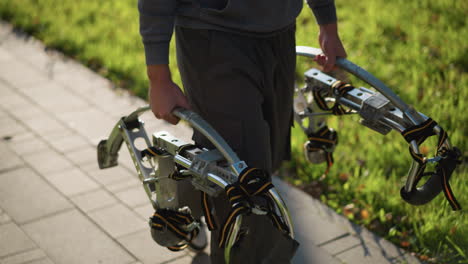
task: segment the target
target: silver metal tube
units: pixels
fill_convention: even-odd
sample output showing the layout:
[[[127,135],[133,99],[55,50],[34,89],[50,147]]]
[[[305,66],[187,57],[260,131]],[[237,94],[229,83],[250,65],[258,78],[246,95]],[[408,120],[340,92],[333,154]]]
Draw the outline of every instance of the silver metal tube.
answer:
[[[416,178],[416,175],[420,167],[420,164],[413,160],[409,171],[406,183],[404,189],[406,192],[410,192],[411,191]],[[412,149],[416,154],[420,154],[419,147],[416,141],[417,140],[414,140],[410,142],[410,146]]]
[[[208,180],[223,188],[224,189],[229,183],[225,181],[225,180],[218,176],[211,173],[208,173],[207,176],[208,176]]]
[[[180,155],[176,155],[175,157],[174,155],[174,162],[182,166],[187,169],[190,168],[191,164],[190,160],[187,159]]]
[[[287,208],[285,203],[277,191],[276,188],[269,189],[269,193],[274,200],[280,211],[282,215],[283,219],[286,223],[287,226],[289,227],[290,233],[291,238],[294,238],[294,230],[291,216],[288,209]]]
[[[388,118],[384,117],[383,116],[381,121],[380,119],[380,122],[391,127],[401,133],[402,132],[406,129],[403,126],[396,122]]]
[[[351,108],[356,111],[360,110],[361,106],[343,97],[340,97],[339,99],[339,103]]]
[[[140,107],[139,108],[126,117],[124,119],[125,122],[134,121],[136,121],[141,114],[149,110],[150,108],[150,106],[148,105]]]

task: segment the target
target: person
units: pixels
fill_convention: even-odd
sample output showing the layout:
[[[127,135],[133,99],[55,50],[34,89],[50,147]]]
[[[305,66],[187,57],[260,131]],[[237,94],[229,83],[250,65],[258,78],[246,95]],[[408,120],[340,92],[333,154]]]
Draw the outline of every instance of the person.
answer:
[[[296,56],[295,49],[295,21],[303,6],[303,0],[257,0],[253,1],[231,0],[139,0],[140,31],[144,45],[149,83],[149,99],[152,111],[157,118],[176,125],[179,120],[170,112],[177,107],[190,109],[200,114],[210,125],[214,127],[248,166],[260,168],[271,173],[278,169],[282,161],[290,158],[290,130],[293,120],[293,99]],[[286,263],[290,261],[281,257],[280,246],[272,236],[272,226],[267,219],[252,214],[244,220],[243,238],[230,263]],[[335,7],[333,0],[307,0],[320,28],[319,43],[323,53],[315,59],[327,72],[332,69],[337,57],[347,57],[338,33]],[[169,43],[175,30],[177,61],[185,93],[172,80],[169,66]],[[231,208],[225,196],[213,200],[217,222],[221,224]],[[211,264],[224,263],[223,250],[217,247],[216,243],[211,243]],[[195,131],[193,137],[197,144],[208,148],[212,146],[203,136]],[[211,231],[212,241],[218,241],[219,230]],[[195,199],[187,199],[187,205]]]

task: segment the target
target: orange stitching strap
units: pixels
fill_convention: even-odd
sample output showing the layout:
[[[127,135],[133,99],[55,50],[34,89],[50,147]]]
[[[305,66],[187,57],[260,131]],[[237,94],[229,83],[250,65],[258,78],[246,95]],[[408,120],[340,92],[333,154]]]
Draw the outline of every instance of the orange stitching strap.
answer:
[[[202,208],[204,213],[208,228],[211,231],[215,230],[217,227],[214,216],[211,214],[211,210],[212,206],[209,201],[208,195],[204,192],[201,192],[202,196]]]
[[[452,149],[447,151],[445,160],[440,161],[437,167],[437,173],[442,175],[441,179],[441,183],[443,187],[444,194],[449,203],[454,211],[461,210],[461,206],[455,197],[449,183],[449,179],[451,175],[455,169],[457,164],[462,162],[458,160],[461,155],[461,151],[455,147]]]

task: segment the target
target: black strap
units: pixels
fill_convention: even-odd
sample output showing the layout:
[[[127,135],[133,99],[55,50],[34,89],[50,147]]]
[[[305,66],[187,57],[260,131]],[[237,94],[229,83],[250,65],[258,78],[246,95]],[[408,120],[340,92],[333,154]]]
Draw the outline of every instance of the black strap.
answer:
[[[306,146],[307,150],[312,152],[321,150],[325,152],[325,157],[327,164],[327,168],[324,175],[328,174],[334,162],[333,155],[332,151],[338,142],[338,137],[336,131],[333,130],[327,127],[329,126],[324,126],[316,132],[312,133],[308,135],[309,140]]]
[[[141,152],[141,156],[144,157],[154,157],[164,155],[166,152],[163,150],[154,146],[152,146],[142,151]]]
[[[158,209],[150,219],[151,228],[161,231],[165,230],[166,228],[172,232],[177,237],[186,241],[173,246],[166,247],[172,251],[179,251],[184,249],[187,247],[187,243],[191,241],[198,234],[199,230],[196,228],[191,231],[187,231],[181,228],[181,226],[190,224],[194,222],[194,218],[190,214],[178,212],[172,210],[166,209]]]
[[[267,172],[257,168],[250,168],[248,167],[242,171],[237,182],[233,184],[226,186],[225,190],[231,205],[231,210],[223,225],[218,246],[223,247],[225,246],[227,238],[227,233],[235,222],[238,215],[251,213],[251,208],[257,204],[256,200],[259,199],[266,201],[268,206],[267,215],[279,230],[285,232],[289,232],[287,226],[279,216],[273,211],[274,205],[273,198],[269,195],[268,191],[274,187]]]
[[[448,137],[447,133],[439,126],[440,130],[438,139],[437,154],[443,156],[442,160],[437,164],[435,172],[424,172],[426,167],[427,162],[426,157],[422,154],[415,153],[411,147],[409,147],[409,151],[414,161],[418,163],[420,167],[416,174],[416,178],[412,188],[415,188],[423,176],[436,174],[441,176],[441,181],[442,189],[446,198],[451,206],[453,210],[460,210],[461,208],[453,193],[449,183],[449,178],[459,162],[458,159],[461,155],[459,150],[457,148],[449,149],[445,148],[443,144]],[[438,124],[433,120],[429,118],[421,124],[410,127],[401,133],[405,140],[409,143],[415,140],[418,145],[423,143],[428,137],[435,135],[434,128]]]
[[[458,148],[454,148],[446,153],[446,158],[440,161],[436,168],[436,173],[442,175],[441,179],[441,183],[443,187],[444,194],[449,203],[454,211],[461,210],[461,207],[459,203],[456,199],[450,186],[449,181],[453,171],[456,167],[456,166],[462,162],[458,160],[461,155],[461,153]]]
[[[320,92],[319,90],[314,90],[313,93],[315,101],[316,101],[319,108],[325,111],[330,111],[335,115],[340,115],[351,114],[352,110],[348,109],[347,111],[336,99],[334,104],[332,107],[328,107],[328,106],[323,96]],[[341,97],[343,96],[348,92],[355,88],[350,84],[337,80],[332,85],[332,91],[336,96]]]

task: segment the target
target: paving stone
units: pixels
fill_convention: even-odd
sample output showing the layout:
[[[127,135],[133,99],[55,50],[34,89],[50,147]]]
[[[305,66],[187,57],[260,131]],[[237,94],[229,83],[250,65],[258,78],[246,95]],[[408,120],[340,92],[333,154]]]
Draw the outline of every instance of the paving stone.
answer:
[[[134,184],[136,179],[132,179],[137,177],[135,171],[135,175],[130,172],[130,171],[123,167],[118,165],[119,166],[104,169],[100,170],[96,161],[95,163],[91,163],[84,166],[82,168],[85,172],[95,180],[103,185],[107,187],[110,185],[118,184],[126,181],[133,180]],[[135,182],[138,183],[138,181]]]
[[[50,113],[60,113],[74,111],[78,111],[89,108],[89,103],[84,100],[75,94],[66,89],[63,85],[53,81],[50,82],[38,84],[36,88],[29,90],[26,94],[30,99],[45,109]],[[58,97],[61,100],[57,100]]]
[[[17,92],[14,87],[13,87],[9,85],[4,85],[10,88],[7,89],[9,90],[5,90],[5,88],[2,88],[2,95],[0,98],[0,102],[3,108],[9,112],[13,112],[25,107],[26,107],[31,104],[22,94]]]
[[[32,240],[28,238],[28,237],[15,223],[9,223],[4,225],[0,225],[0,257],[4,257],[11,254],[19,253],[19,252],[35,248],[36,246]]]
[[[25,231],[47,254],[54,262],[72,264],[93,263],[126,264],[136,260],[104,233],[87,218],[76,210],[72,210],[66,212],[42,219],[23,226]]]
[[[37,153],[38,154],[45,150],[49,149],[49,146],[38,136],[30,132],[26,132],[26,133],[15,135],[10,140],[6,142],[9,147],[15,152],[19,155],[24,155]]]
[[[50,67],[52,72],[52,79],[66,85],[70,89],[76,92],[84,95],[88,95],[94,91],[107,87],[113,86],[113,84],[108,80],[98,75],[89,69],[69,58],[64,56],[54,56],[57,57],[53,61]]]
[[[168,261],[163,263],[174,264],[192,264],[193,257],[188,255],[185,256],[181,256],[183,257],[173,259]]]
[[[115,193],[120,191],[135,187],[140,186],[140,188],[142,184],[140,180],[135,176],[136,177],[129,178],[126,180],[112,184],[106,185],[105,188],[111,192]]]
[[[4,79],[9,83],[18,88],[23,88],[34,87],[38,83],[45,82],[47,81],[47,77],[39,71],[33,67],[21,60],[16,59],[12,60],[0,64],[0,78]],[[24,77],[27,76],[27,78]]]
[[[88,176],[78,169],[73,168],[62,171],[53,173],[47,176],[48,181],[50,182],[59,190],[66,196],[71,196],[97,189],[99,189],[99,185],[89,178]]]
[[[133,187],[128,189],[117,192],[115,194],[118,198],[130,207],[137,207],[137,206],[150,203],[149,199],[142,185],[139,186]]]
[[[48,138],[45,139],[51,146],[61,153],[65,153],[71,151],[84,148],[85,147],[89,147],[91,143],[81,136],[70,130],[67,129],[63,131],[55,131],[54,133],[50,133]]]
[[[377,249],[384,255],[389,258],[394,257],[398,257],[404,255],[406,252],[402,249],[398,247],[386,240],[376,235],[365,228],[357,225],[356,224],[352,224],[355,235],[361,242],[362,247],[371,247]]]
[[[0,137],[2,138],[6,136],[12,136],[26,132],[26,128],[21,124],[14,119],[8,116],[3,116],[1,117],[0,118]]]
[[[68,151],[64,153],[66,157],[74,163],[80,166],[86,165],[90,163],[97,163],[97,148],[95,147],[87,146],[87,147],[79,149]]]
[[[50,150],[45,150],[38,154],[31,154],[23,156],[27,163],[45,177],[48,177],[49,174],[60,171],[64,171],[73,167],[73,164],[69,161],[62,155],[54,151]]]
[[[81,95],[85,98],[97,106],[98,109],[102,110],[101,108],[101,104],[106,104],[106,102],[110,102],[113,99],[119,98],[119,96],[115,93],[116,89],[115,89],[113,84],[107,84],[107,85],[103,82],[101,82],[102,86],[100,87],[96,87],[95,89],[89,90],[85,93]]]
[[[368,247],[359,246],[352,249],[343,252],[335,256],[345,263],[354,264],[367,264],[383,263],[381,264],[387,263],[391,264],[396,263],[395,257],[388,256],[384,254],[377,249],[373,248],[372,246]]]
[[[4,103],[3,97],[12,95],[16,94],[15,89],[8,83],[4,80],[0,78],[0,95],[1,93],[2,97],[0,97],[0,102]]]
[[[295,227],[298,239],[303,239],[310,243],[317,245],[322,243],[344,235],[348,234],[348,231],[343,228],[341,228],[334,223],[333,222],[329,222],[324,219],[315,213],[317,212],[310,209],[311,206],[307,204],[305,197],[302,206],[303,206],[301,210],[290,210],[291,216],[293,220],[294,227]],[[306,234],[300,231],[300,230],[307,230]],[[286,200],[286,204],[292,204],[287,201]],[[314,234],[312,235],[306,235],[308,234]]]
[[[134,99],[128,95],[128,92],[120,89],[110,89],[106,87],[101,87],[100,89],[96,89],[92,95],[85,95],[85,97],[93,103],[98,108],[109,114],[111,116],[116,119],[116,123],[121,116],[126,116],[138,108],[133,105],[133,101],[143,101],[139,99]],[[148,103],[142,103],[141,106],[142,106]]]
[[[18,120],[28,120],[38,118],[46,114],[40,107],[30,102],[27,102],[27,104],[16,107],[17,106],[8,108],[9,113]]]
[[[121,204],[116,204],[116,205],[91,212],[89,215],[98,225],[109,233],[112,237],[116,238],[144,229],[148,229],[148,224],[144,221],[135,213],[126,207]]]
[[[26,264],[54,264],[54,262],[48,258],[42,258],[44,259],[37,260],[31,261],[33,262],[29,262]]]
[[[94,143],[100,142],[99,141],[104,138],[107,138],[118,120],[114,120],[104,113],[94,108],[90,108],[88,109],[75,112],[58,113],[57,117],[70,127],[76,130],[80,135],[84,136],[89,139]]]
[[[0,225],[5,224],[11,222],[11,218],[5,213],[0,213]]]
[[[14,60],[14,58],[10,53],[10,52],[3,47],[0,46],[0,62],[4,63],[9,61]]]
[[[17,222],[21,223],[67,209],[73,207],[70,203],[39,176],[29,168],[22,168],[6,173],[0,174],[0,205],[4,210],[11,217]]]
[[[51,65],[56,56],[54,56],[54,52],[50,52],[46,51],[46,47],[40,42],[31,37],[26,36],[22,41],[13,41],[11,40],[5,45],[9,52],[11,52],[17,58],[19,58],[27,63],[37,69],[46,76],[50,77],[50,73],[49,73]]]
[[[47,257],[45,253],[40,249],[32,249],[34,250],[30,250],[23,252],[7,257],[0,259],[0,263],[5,264],[19,264],[28,262],[29,263],[31,261],[35,261],[43,259]]]
[[[0,173],[3,171],[14,168],[20,167],[24,165],[24,163],[13,151],[8,148],[6,143],[0,141]]]
[[[134,208],[134,211],[138,213],[146,222],[150,216],[151,217],[154,213],[155,210],[154,209],[150,203],[149,201],[147,204],[140,206]]]
[[[347,236],[340,238],[336,240],[330,241],[324,244],[321,244],[319,247],[326,250],[328,252],[333,255],[341,253],[347,250],[349,250],[355,247],[360,245],[361,241],[356,237],[351,235],[347,235]]]
[[[196,253],[189,251],[187,251],[187,252],[190,257],[190,262],[186,262],[188,263],[195,264],[210,264],[211,262],[209,252],[202,252]],[[175,260],[171,263],[177,264],[179,260]],[[180,261],[186,261],[185,259],[186,257],[182,258],[181,257]],[[206,251],[209,250],[209,245],[208,248],[204,250]],[[185,262],[180,262],[183,263]]]
[[[38,134],[44,137],[47,137],[49,133],[59,130],[63,130],[67,128],[61,123],[54,118],[48,115],[41,115],[41,116],[23,121],[25,125]]]
[[[104,190],[100,189],[98,190],[79,195],[72,197],[71,200],[81,209],[85,212],[89,212],[89,211],[115,204],[117,201],[114,197]]]
[[[186,254],[184,251],[176,252],[172,252],[168,250],[168,249],[158,245],[157,243],[152,240],[149,227],[148,226],[145,230],[119,238],[118,241],[134,255],[141,261],[144,263],[165,263],[171,260],[182,257]]]
[[[340,260],[331,256],[328,252],[313,245],[313,244],[301,242],[301,244],[298,250],[290,263],[298,264],[305,263],[316,263],[337,264],[343,264]],[[343,262],[346,263],[348,262]]]

